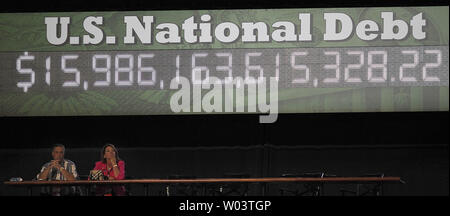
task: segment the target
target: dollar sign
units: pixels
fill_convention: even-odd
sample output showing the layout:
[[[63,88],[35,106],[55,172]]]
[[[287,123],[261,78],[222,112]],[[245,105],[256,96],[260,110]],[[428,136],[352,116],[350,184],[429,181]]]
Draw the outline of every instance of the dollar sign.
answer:
[[[28,52],[24,52],[24,55],[19,56],[19,58],[17,58],[16,64],[16,68],[19,73],[22,74],[30,74],[30,81],[20,82],[16,83],[19,88],[23,88],[24,92],[26,93],[31,86],[35,83],[35,73],[32,69],[28,68],[22,68],[22,61],[31,61],[35,59],[35,57],[33,56],[28,54]]]

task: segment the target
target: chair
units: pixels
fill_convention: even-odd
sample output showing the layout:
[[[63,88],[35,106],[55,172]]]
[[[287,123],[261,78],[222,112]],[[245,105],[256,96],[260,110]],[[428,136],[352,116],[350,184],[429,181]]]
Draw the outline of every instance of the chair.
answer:
[[[217,196],[246,196],[248,195],[249,187],[249,183],[242,182],[236,183],[232,182],[230,183],[226,183],[212,184],[209,189],[208,191],[210,195]],[[250,176],[249,174],[245,173],[226,173],[222,176],[225,178],[249,178]]]
[[[286,193],[291,194],[295,196],[319,196],[323,195],[323,183],[305,183],[298,182],[294,183],[293,189],[289,188],[287,185],[279,189],[282,196]],[[327,174],[323,172],[308,172],[304,173],[286,173],[281,175],[281,177],[304,177],[317,178],[332,177],[336,177],[336,175],[328,174]],[[304,187],[302,187],[298,185],[302,185]]]
[[[195,184],[175,183],[171,183],[166,185],[165,190],[166,188],[166,196],[194,196],[198,194],[199,192],[198,186]],[[194,176],[190,176],[174,174],[168,176],[168,179],[196,179],[196,177]]]
[[[85,189],[83,190],[79,189],[83,197],[85,193],[88,196],[96,196],[96,192],[95,194],[96,189],[96,185],[87,185]],[[132,195],[130,191],[131,191],[131,185],[129,184],[124,184],[126,196],[130,196]],[[79,179],[82,180],[88,180],[89,176],[87,175],[79,175]],[[128,175],[124,178],[127,179],[134,179],[134,176],[128,176]]]
[[[88,185],[86,186],[76,186],[76,194],[79,196],[90,196],[89,191],[87,187],[91,187]],[[78,180],[88,180],[89,175],[78,175]]]
[[[356,185],[356,189],[355,190],[351,190],[346,188],[341,188],[340,191],[342,195],[342,196],[346,196],[347,194],[351,194],[357,196],[367,196],[371,195],[376,196],[381,196],[382,194],[382,184],[380,183],[368,183],[360,184],[360,183]],[[377,173],[373,174],[365,174],[358,176],[361,177],[379,177],[383,178],[384,177],[384,173]]]
[[[125,184],[125,188],[127,196],[131,196],[132,195],[131,190],[131,184]],[[135,177],[130,175],[128,175],[124,178],[127,179],[135,179]]]

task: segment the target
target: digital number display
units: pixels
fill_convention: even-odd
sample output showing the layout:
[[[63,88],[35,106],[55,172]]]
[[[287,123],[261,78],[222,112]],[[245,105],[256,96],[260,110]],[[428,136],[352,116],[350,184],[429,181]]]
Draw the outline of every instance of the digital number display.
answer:
[[[95,89],[169,89],[168,85],[172,79],[182,76],[189,78],[192,83],[209,83],[209,76],[217,77],[223,84],[234,77],[242,77],[245,85],[249,81],[248,76],[257,80],[261,77],[278,79],[280,88],[320,88],[343,87],[378,87],[423,86],[448,86],[448,47],[384,47],[382,48],[331,48],[243,49],[156,51],[70,52],[39,52],[9,53],[0,57],[3,63],[16,66],[2,72],[10,79],[2,79],[5,88],[13,89],[17,92],[35,91],[39,92],[56,91],[83,91]]]
[[[242,78],[242,83],[237,83],[238,87],[260,83],[273,77],[278,83],[278,112],[363,112],[386,111],[448,111],[449,60],[448,39],[448,7],[416,7],[406,11],[401,8],[307,9],[189,11],[104,12],[21,14],[0,14],[0,24],[18,28],[19,33],[13,36],[11,31],[1,31],[0,66],[0,116],[71,115],[117,115],[178,114],[170,108],[170,98],[178,91],[171,87],[171,82],[184,77],[193,85],[208,85],[232,83],[235,78]],[[203,109],[198,113],[210,113]]]

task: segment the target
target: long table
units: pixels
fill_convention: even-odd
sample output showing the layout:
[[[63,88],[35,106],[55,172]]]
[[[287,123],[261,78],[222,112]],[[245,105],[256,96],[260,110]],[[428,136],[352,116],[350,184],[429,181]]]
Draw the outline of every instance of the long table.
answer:
[[[290,182],[295,183],[314,183],[322,185],[326,183],[343,184],[366,184],[373,183],[381,185],[388,183],[393,184],[397,183],[404,184],[405,182],[399,177],[322,177],[324,178],[316,177],[266,177],[264,178],[209,178],[187,179],[137,179],[115,180],[91,181],[93,180],[77,180],[55,181],[24,181],[18,182],[4,181],[5,185],[20,187],[27,187],[29,195],[32,195],[32,188],[39,186],[75,186],[106,185],[113,185],[118,184],[122,185],[131,184],[135,184],[144,185],[145,191],[145,195],[148,195],[148,184],[175,184],[179,183],[192,184],[225,183],[260,183],[262,186],[262,195],[266,195],[266,183],[286,183]]]

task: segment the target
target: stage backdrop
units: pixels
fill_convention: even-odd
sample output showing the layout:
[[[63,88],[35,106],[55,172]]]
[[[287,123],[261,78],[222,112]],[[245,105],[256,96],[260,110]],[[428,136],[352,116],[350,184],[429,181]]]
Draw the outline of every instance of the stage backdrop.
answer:
[[[275,124],[259,124],[256,115],[241,115],[124,116],[107,117],[103,116],[79,117],[17,117],[0,119],[3,140],[0,151],[0,180],[8,180],[12,177],[19,176],[28,180],[34,178],[42,165],[51,159],[51,145],[55,143],[65,144],[67,149],[66,158],[74,161],[81,175],[87,175],[100,158],[101,147],[107,142],[115,144],[119,149],[119,156],[125,160],[127,177],[132,178],[166,178],[170,175],[175,174],[194,176],[198,178],[222,177],[227,173],[246,173],[253,177],[276,177],[286,173],[322,172],[342,176],[356,176],[366,174],[383,173],[387,176],[398,176],[406,181],[406,185],[391,185],[386,187],[385,195],[448,195],[449,183],[448,112],[410,112],[406,113],[355,113],[350,115],[342,114],[281,114]],[[20,190],[0,184],[0,195],[26,195],[25,190]],[[326,195],[340,195],[339,190],[343,185],[328,185],[325,189]],[[280,185],[270,185],[270,195],[280,195]],[[164,187],[160,185],[152,188],[152,195],[158,195],[164,192]],[[142,186],[132,187],[133,194],[143,195]],[[257,186],[252,186],[250,193],[256,196],[261,192]],[[345,188],[355,190],[354,186]]]

